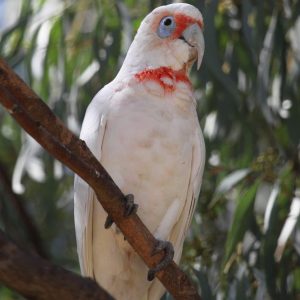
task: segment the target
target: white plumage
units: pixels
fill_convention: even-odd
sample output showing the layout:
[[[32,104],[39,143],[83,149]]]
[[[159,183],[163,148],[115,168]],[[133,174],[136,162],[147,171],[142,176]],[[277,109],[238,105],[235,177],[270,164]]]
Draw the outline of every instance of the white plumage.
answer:
[[[200,49],[199,44],[193,45],[193,39],[188,41],[181,38],[193,24],[193,20],[200,25],[203,17],[196,8],[187,4],[172,4],[155,10],[145,18],[129,50],[121,70],[113,81],[100,90],[87,109],[80,136],[112,177],[124,194],[132,193],[138,206],[138,215],[157,239],[172,241],[175,252],[174,260],[179,263],[184,239],[195,208],[200,189],[205,157],[205,147],[196,112],[196,105],[192,90],[186,76],[192,63],[198,57],[201,61],[204,49],[203,41]],[[156,280],[147,282],[147,267],[130,246],[114,225],[108,230],[104,229],[104,224],[107,214],[98,202],[92,189],[76,175],[75,182],[75,224],[78,252],[81,270],[84,275],[94,278],[117,299],[123,300],[159,299],[164,292],[164,287]],[[156,29],[165,16],[173,16],[178,27],[183,15],[189,21],[175,37],[175,31],[167,38],[158,37]],[[194,34],[189,32],[184,38]]]

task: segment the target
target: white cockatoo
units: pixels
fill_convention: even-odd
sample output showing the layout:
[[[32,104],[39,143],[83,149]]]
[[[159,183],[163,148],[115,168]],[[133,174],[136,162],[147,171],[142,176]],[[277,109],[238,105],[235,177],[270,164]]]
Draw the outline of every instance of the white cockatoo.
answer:
[[[100,90],[89,105],[84,120],[80,136],[112,177],[124,194],[134,194],[134,201],[138,206],[137,214],[157,239],[172,242],[174,249],[174,261],[178,263],[181,256],[183,244],[196,204],[200,189],[205,159],[205,146],[196,111],[196,102],[189,77],[190,68],[196,60],[199,69],[203,57],[204,43],[202,30],[203,24],[202,14],[193,5],[178,3],[156,8],[143,20],[120,70],[115,79]],[[75,177],[75,223],[78,253],[82,274],[95,279],[104,288],[118,300],[160,299],[165,290],[159,280],[147,281],[147,267],[114,225],[108,229],[103,228],[107,215],[97,200],[94,192],[81,178]]]

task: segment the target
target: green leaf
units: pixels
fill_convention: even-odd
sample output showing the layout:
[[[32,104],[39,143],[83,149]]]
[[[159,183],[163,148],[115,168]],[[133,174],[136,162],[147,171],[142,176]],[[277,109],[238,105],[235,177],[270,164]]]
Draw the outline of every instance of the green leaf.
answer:
[[[234,215],[232,224],[227,237],[225,249],[225,253],[224,266],[234,251],[238,243],[242,240],[245,233],[249,227],[249,224],[253,215],[253,209],[255,197],[259,183],[258,179],[240,198],[236,207]]]
[[[228,175],[222,180],[217,188],[216,192],[221,193],[225,193],[229,191],[239,182],[243,179],[249,174],[251,170],[247,168],[243,169],[236,170]]]
[[[295,290],[299,295],[300,293],[300,268],[297,268],[293,273],[294,280],[294,284]]]
[[[199,281],[200,286],[201,290],[201,293],[200,293],[203,299],[204,300],[211,300],[215,299],[213,296],[212,292],[207,276],[205,272],[201,270],[194,270],[195,274],[196,274]]]

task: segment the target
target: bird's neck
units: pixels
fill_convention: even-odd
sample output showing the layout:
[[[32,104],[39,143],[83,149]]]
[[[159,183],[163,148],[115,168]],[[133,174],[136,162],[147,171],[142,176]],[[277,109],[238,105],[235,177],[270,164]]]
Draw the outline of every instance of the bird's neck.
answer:
[[[142,83],[150,80],[154,81],[160,85],[166,92],[171,92],[175,90],[176,84],[180,82],[185,83],[191,86],[191,83],[187,75],[185,70],[174,70],[170,67],[160,67],[156,68],[148,68],[138,72],[134,74],[135,78],[140,82]]]
[[[192,87],[188,76],[191,65],[183,62],[179,59],[165,51],[161,51],[159,46],[155,47],[141,41],[136,37],[131,46],[120,70],[116,77],[116,81],[127,82],[131,82],[132,79],[141,83],[146,84],[151,81],[156,83],[166,92],[174,92],[179,85],[183,83],[186,86]]]
[[[191,69],[186,66],[184,57],[180,57],[170,54],[170,48],[167,52],[161,44],[149,43],[147,41],[147,36],[139,35],[137,34],[129,49],[122,66],[117,76],[117,77],[122,79],[129,76],[131,77],[136,74],[142,72],[146,70],[159,70],[158,73],[162,73],[162,71],[169,69],[180,72],[185,72],[186,78],[190,70]]]

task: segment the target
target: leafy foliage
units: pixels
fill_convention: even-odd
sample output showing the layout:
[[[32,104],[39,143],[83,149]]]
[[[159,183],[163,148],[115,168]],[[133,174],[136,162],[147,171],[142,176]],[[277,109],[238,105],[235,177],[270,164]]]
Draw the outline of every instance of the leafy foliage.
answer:
[[[204,299],[295,299],[300,296],[300,251],[299,204],[300,79],[300,1],[211,0],[207,1],[186,1],[200,8],[204,15],[206,49],[203,64],[199,72],[192,73],[198,104],[199,117],[206,138],[207,160],[200,199],[190,233],[185,244],[182,265],[198,283]],[[0,1],[0,15],[3,20],[0,24],[0,54],[65,122],[77,134],[86,108],[95,93],[116,75],[142,17],[155,7],[168,1],[49,0]],[[17,200],[34,222],[42,238],[44,251],[51,259],[68,268],[78,270],[73,222],[72,184],[73,176],[70,171],[50,157],[14,123],[0,107],[0,173],[11,179],[14,193],[21,193]],[[25,224],[11,197],[9,190],[0,175],[1,213],[0,223],[6,232],[27,249],[37,248],[31,239],[32,233]],[[0,299],[18,299],[17,295],[1,287]],[[278,248],[279,236],[284,243]]]

